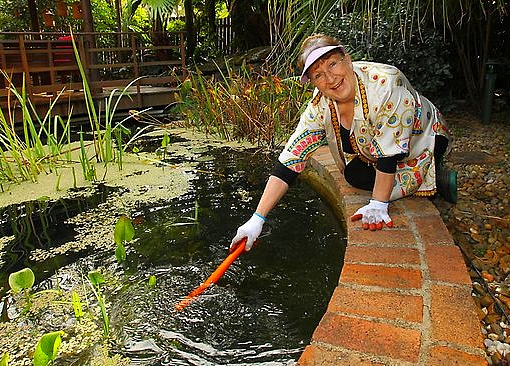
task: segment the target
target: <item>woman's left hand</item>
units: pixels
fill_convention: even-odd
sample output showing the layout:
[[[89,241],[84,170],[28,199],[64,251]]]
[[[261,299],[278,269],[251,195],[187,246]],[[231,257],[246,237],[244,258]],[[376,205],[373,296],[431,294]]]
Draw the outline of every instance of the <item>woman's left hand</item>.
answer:
[[[371,199],[369,203],[356,211],[352,217],[351,215],[351,221],[362,220],[362,226],[365,230],[369,229],[373,231],[377,230],[381,230],[384,222],[388,228],[393,227],[393,222],[388,213],[388,202],[383,202],[373,199]]]

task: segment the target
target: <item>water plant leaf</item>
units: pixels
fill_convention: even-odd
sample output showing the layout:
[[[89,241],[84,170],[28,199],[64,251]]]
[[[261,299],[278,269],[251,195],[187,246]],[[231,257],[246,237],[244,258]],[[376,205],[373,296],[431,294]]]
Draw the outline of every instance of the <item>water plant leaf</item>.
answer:
[[[75,317],[78,319],[84,316],[83,310],[82,303],[80,297],[76,291],[72,291],[72,304],[74,312]]]
[[[88,273],[88,277],[92,285],[96,286],[100,284],[105,282],[105,278],[104,277],[99,271],[95,270],[96,271],[91,271]]]
[[[130,241],[134,238],[135,231],[131,221],[126,215],[122,215],[117,222],[115,228],[114,233],[115,243],[118,245],[122,244],[126,241]]]
[[[166,148],[168,145],[170,141],[170,138],[168,134],[165,134],[163,137],[161,144],[162,149],[163,148]]]
[[[125,261],[127,257],[125,248],[123,244],[122,243],[118,243],[115,252],[116,259],[120,262],[121,262]]]
[[[9,357],[9,353],[7,351],[6,354],[5,352],[0,360],[0,366],[8,366]]]
[[[61,342],[61,337],[65,333],[62,331],[57,331],[49,333],[43,335],[39,341],[36,347],[33,360],[34,366],[45,366],[55,359],[58,353]]]
[[[33,272],[30,268],[25,268],[21,270],[10,274],[8,282],[12,290],[16,293],[20,293],[24,289],[30,289],[34,285],[35,281],[35,276]]]
[[[152,275],[149,278],[149,286],[153,287],[156,285],[157,279],[156,281],[156,276]]]

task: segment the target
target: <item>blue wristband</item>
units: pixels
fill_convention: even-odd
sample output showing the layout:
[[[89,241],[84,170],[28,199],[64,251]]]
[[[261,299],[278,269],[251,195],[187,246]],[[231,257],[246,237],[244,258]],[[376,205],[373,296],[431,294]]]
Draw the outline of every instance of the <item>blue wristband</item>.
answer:
[[[255,215],[262,219],[264,222],[267,221],[267,218],[260,214],[256,212],[254,212],[254,216]]]

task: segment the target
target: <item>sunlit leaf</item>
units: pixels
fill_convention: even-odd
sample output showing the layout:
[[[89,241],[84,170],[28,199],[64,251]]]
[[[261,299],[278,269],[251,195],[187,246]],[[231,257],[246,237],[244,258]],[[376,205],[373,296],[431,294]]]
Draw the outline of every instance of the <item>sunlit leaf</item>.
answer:
[[[157,281],[156,276],[152,275],[149,278],[149,286],[153,287],[154,286],[155,286]]]
[[[122,244],[126,241],[130,241],[134,238],[135,231],[131,221],[126,215],[122,215],[117,222],[114,233],[115,243],[118,245]]]
[[[105,278],[104,277],[99,271],[95,270],[96,271],[91,271],[88,273],[88,277],[92,285],[96,286],[100,284],[105,282]]]
[[[33,272],[30,268],[26,268],[19,271],[9,274],[9,285],[14,292],[17,293],[21,292],[24,289],[30,289],[34,285],[35,281],[35,276]]]
[[[74,313],[76,318],[80,318],[84,315],[81,301],[80,297],[76,291],[72,291],[72,302]]]
[[[7,351],[6,354],[5,352],[0,360],[0,366],[8,366],[9,357],[9,353]]]
[[[54,332],[48,333],[42,336],[38,343],[35,351],[33,360],[34,366],[45,366],[55,359],[58,353],[61,342],[61,336],[65,333],[62,331],[58,331]]]
[[[122,243],[118,243],[115,252],[116,259],[120,262],[121,262],[125,261],[127,257],[125,248],[123,244]]]

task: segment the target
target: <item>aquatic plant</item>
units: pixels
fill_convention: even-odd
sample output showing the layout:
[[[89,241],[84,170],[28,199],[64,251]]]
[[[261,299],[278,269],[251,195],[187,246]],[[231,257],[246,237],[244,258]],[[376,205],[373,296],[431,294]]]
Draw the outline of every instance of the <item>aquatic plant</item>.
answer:
[[[30,268],[25,268],[21,270],[10,274],[8,279],[9,285],[14,293],[19,293],[24,292],[27,304],[26,309],[27,311],[31,305],[30,290],[33,286],[35,282],[35,276],[33,272]]]
[[[53,364],[53,362],[58,354],[61,342],[61,336],[64,335],[64,331],[57,331],[45,334],[40,338],[40,339],[36,347],[34,354],[33,362],[34,366],[45,366],[49,364]]]
[[[284,79],[265,71],[256,71],[243,64],[236,72],[226,61],[226,71],[222,71],[218,66],[219,76],[205,76],[198,69],[181,83],[179,96],[182,102],[178,107],[185,117],[189,125],[207,133],[216,134],[227,140],[246,140],[259,146],[266,146],[270,148],[280,145],[295,126],[301,109],[304,102],[311,97],[310,91],[303,87],[297,78],[290,78]]]
[[[6,112],[0,110],[0,182],[37,181],[38,175],[44,171],[52,171],[58,167],[62,160],[63,155],[67,161],[70,161],[70,115],[65,121],[59,116],[52,117],[52,110],[62,93],[58,93],[49,106],[45,115],[41,118],[33,104],[27,96],[24,76],[21,90],[17,90],[4,70],[0,70],[2,77],[6,79],[8,84],[8,100]],[[16,126],[22,127],[23,135],[16,130]],[[18,121],[17,113],[21,113],[21,120]]]
[[[91,286],[93,292],[98,302],[100,308],[103,321],[103,333],[104,337],[109,337],[109,317],[106,309],[106,305],[101,290],[101,284],[105,283],[105,279],[101,272],[95,270],[89,272],[88,275],[89,282]]]
[[[83,305],[80,298],[79,294],[75,291],[73,290],[71,294],[71,300],[75,317],[75,318],[79,319],[83,317],[84,314],[83,309]]]
[[[0,360],[0,366],[8,366],[9,357],[9,353],[7,352],[5,352]]]
[[[129,89],[141,78],[135,78],[125,86],[122,90],[114,89],[110,92],[109,96],[104,99],[104,124],[101,120],[101,104],[96,108],[96,107],[88,79],[80,57],[79,52],[73,37],[72,43],[74,52],[81,77],[85,97],[86,107],[92,131],[95,151],[95,155],[97,162],[102,162],[106,165],[112,162],[117,162],[119,169],[122,169],[122,159],[124,151],[122,145],[122,136],[131,132],[123,126],[124,122],[131,118],[131,116],[126,117],[116,124],[114,121],[115,115],[120,102],[125,97],[131,98],[129,94]]]
[[[131,241],[134,237],[135,233],[133,225],[130,219],[127,216],[123,215],[118,219],[114,231],[114,239],[117,246],[115,252],[116,257],[119,262],[126,261],[126,253],[124,243]]]
[[[80,157],[79,157],[81,168],[82,166],[82,173],[84,178],[89,181],[96,181],[97,179],[96,171],[95,167],[90,161],[87,154],[86,149],[85,143],[83,137],[83,133],[84,132],[80,131]]]

